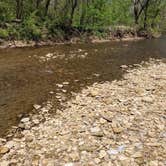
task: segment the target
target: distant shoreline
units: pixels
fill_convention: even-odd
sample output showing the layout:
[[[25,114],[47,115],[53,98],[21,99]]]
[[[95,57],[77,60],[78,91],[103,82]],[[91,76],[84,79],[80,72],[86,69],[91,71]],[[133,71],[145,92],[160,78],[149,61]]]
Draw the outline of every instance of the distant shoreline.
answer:
[[[144,37],[133,37],[129,36],[131,37],[117,38],[111,38],[105,39],[103,38],[93,37],[90,39],[88,39],[83,41],[82,42],[80,38],[72,38],[69,40],[57,42],[58,41],[46,40],[41,40],[37,42],[31,40],[31,41],[18,40],[10,41],[5,41],[0,44],[0,49],[12,48],[16,48],[33,47],[50,46],[64,44],[70,44],[87,43],[101,43],[113,41],[134,41],[147,39]]]
[[[87,31],[78,33],[78,29],[74,29],[72,33],[73,34],[66,34],[66,36],[62,36],[61,38],[57,37],[52,38],[48,39],[40,39],[35,41],[33,40],[19,40],[15,39],[11,40],[5,39],[0,39],[0,49],[7,48],[19,48],[26,47],[45,46],[55,45],[64,44],[68,44],[87,43],[100,43],[114,41],[135,41],[139,40],[156,38],[160,37],[160,34],[152,34],[146,31],[142,30],[137,30],[134,28],[119,27],[119,28],[112,30],[107,30],[106,32],[102,33],[96,34],[93,32],[89,32]]]

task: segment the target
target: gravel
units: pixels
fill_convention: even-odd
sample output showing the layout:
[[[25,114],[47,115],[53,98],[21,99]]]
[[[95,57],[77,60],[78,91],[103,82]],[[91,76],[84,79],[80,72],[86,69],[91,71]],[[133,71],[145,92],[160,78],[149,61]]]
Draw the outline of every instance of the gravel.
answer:
[[[85,166],[89,165],[94,166],[98,165],[105,166],[137,166],[141,165],[150,166],[164,166],[166,163],[166,127],[165,129],[166,121],[166,101],[166,64],[160,61],[151,61],[145,66],[140,66],[133,69],[129,69],[122,80],[115,80],[112,82],[96,83],[83,90],[70,100],[65,103],[66,107],[64,110],[58,111],[56,115],[49,115],[50,103],[49,107],[39,109],[46,110],[44,114],[40,111],[45,120],[40,122],[36,119],[35,120],[36,125],[34,125],[29,129],[21,131],[22,137],[18,138],[14,136],[11,141],[1,141],[3,145],[0,148],[1,156],[0,161],[0,165],[18,165],[36,166],[40,165],[45,166],[49,165],[50,166]],[[23,120],[27,123],[27,119]],[[7,145],[12,144],[12,146]]]

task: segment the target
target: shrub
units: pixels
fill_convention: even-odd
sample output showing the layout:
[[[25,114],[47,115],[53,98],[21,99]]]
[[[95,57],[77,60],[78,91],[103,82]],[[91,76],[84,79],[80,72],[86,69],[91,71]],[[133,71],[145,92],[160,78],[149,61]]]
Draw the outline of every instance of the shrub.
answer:
[[[9,35],[7,30],[5,29],[0,28],[0,38],[5,39],[7,39]]]
[[[35,13],[32,13],[27,19],[26,18],[24,22],[23,22],[21,27],[20,30],[21,37],[29,40],[33,40],[38,41],[41,37],[41,31],[40,27],[41,28],[39,24],[38,25],[37,15],[36,17]]]

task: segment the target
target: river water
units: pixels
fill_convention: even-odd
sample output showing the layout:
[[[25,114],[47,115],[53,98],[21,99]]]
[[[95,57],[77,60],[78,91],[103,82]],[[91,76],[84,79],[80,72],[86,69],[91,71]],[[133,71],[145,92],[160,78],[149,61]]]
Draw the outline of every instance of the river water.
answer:
[[[0,136],[4,136],[8,130],[12,126],[17,124],[19,120],[18,116],[21,114],[25,114],[32,110],[34,104],[39,104],[51,97],[50,91],[54,91],[54,94],[60,91],[56,84],[61,84],[64,82],[69,82],[69,85],[65,85],[67,96],[70,96],[71,92],[78,92],[83,88],[96,82],[111,81],[117,79],[121,79],[124,73],[120,66],[123,65],[128,65],[139,64],[143,61],[147,61],[151,58],[158,58],[156,59],[166,58],[166,38],[163,38],[158,39],[137,41],[123,42],[112,42],[93,44],[72,44],[60,45],[36,48],[26,48],[4,49],[0,50]]]

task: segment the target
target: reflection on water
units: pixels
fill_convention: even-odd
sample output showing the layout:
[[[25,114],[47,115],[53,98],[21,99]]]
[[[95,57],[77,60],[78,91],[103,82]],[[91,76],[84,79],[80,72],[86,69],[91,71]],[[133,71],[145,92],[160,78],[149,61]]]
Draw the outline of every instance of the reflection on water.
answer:
[[[17,116],[22,113],[26,113],[32,109],[32,105],[44,101],[50,96],[49,91],[58,91],[56,84],[60,84],[63,82],[69,82],[70,84],[65,87],[69,96],[71,91],[78,92],[81,88],[94,83],[94,82],[111,81],[115,79],[121,79],[123,72],[120,66],[123,65],[131,65],[135,63],[140,63],[143,61],[148,61],[149,57],[158,58],[166,57],[166,51],[165,46],[166,38],[161,39],[157,39],[133,42],[114,42],[95,44],[59,45],[57,46],[37,48],[31,48],[9,49],[0,50],[0,136],[3,136],[9,127],[16,125],[18,120]]]

